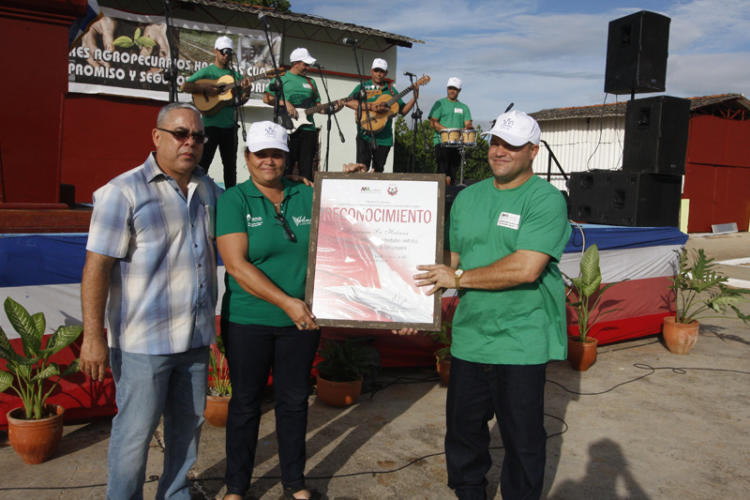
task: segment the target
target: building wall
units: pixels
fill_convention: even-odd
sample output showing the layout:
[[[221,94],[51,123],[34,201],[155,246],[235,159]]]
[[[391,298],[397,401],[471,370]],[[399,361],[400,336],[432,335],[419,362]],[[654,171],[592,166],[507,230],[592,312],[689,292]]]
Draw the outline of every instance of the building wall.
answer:
[[[619,117],[563,119],[540,122],[541,140],[546,141],[566,174],[596,169],[613,170],[621,168],[624,136],[624,117]],[[542,144],[538,155],[534,162],[534,172],[540,175],[547,176],[549,155],[546,147]],[[551,182],[560,189],[566,189],[564,179],[553,162]]]

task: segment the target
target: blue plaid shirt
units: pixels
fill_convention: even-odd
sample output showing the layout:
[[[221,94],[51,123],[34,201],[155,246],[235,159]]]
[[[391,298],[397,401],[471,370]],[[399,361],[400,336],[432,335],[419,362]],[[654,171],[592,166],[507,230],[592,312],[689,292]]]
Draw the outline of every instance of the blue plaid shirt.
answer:
[[[214,225],[216,200],[221,191],[197,166],[189,182],[187,199],[182,193],[176,182],[159,168],[153,152],[143,164],[115,178],[94,193],[94,206],[86,250],[118,259],[111,272],[108,313],[108,344],[127,352],[156,355],[184,352],[193,348],[210,345],[215,339],[215,308],[217,296],[216,259]]]

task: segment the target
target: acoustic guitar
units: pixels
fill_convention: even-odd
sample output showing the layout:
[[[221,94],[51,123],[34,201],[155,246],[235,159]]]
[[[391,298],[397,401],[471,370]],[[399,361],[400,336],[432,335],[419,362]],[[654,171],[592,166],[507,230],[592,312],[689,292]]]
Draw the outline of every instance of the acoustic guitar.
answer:
[[[280,69],[278,73],[274,70],[269,71],[248,77],[243,80],[238,81],[231,75],[225,75],[215,80],[207,79],[200,79],[193,82],[197,84],[205,83],[216,84],[219,92],[217,95],[209,95],[205,92],[196,92],[192,94],[193,105],[203,114],[207,116],[213,116],[226,106],[232,104],[233,96],[233,89],[241,86],[244,82],[251,83],[258,80],[274,78],[284,74],[285,70]]]
[[[359,120],[359,124],[366,132],[376,133],[383,129],[389,119],[397,114],[399,110],[398,101],[409,92],[413,91],[416,85],[421,86],[427,84],[430,80],[429,76],[423,75],[417,82],[402,91],[395,96],[388,94],[383,94],[374,101],[368,103],[372,106],[384,103],[388,107],[387,111],[381,112],[362,110]]]
[[[323,111],[330,106],[337,106],[345,104],[351,100],[356,99],[356,96],[342,98],[328,103],[322,103],[309,108],[296,108],[297,112],[297,118],[289,117],[292,122],[292,126],[286,129],[290,135],[293,133],[301,126],[310,122],[306,119],[309,115]]]

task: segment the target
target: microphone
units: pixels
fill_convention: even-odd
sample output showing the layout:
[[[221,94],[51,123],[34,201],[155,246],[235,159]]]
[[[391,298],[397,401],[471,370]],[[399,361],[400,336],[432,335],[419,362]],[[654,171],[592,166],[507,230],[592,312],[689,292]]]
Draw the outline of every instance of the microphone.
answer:
[[[505,112],[507,112],[511,110],[513,108],[514,104],[512,101],[507,108],[506,107]]]
[[[358,44],[358,40],[353,38],[346,37],[342,39],[342,43],[346,45],[352,46],[356,46]]]
[[[417,76],[413,73],[407,71],[407,72],[404,73],[404,76],[409,76],[413,77]]]
[[[262,12],[257,15],[259,21],[262,21],[267,28],[269,25],[269,23],[266,15],[267,14]]]

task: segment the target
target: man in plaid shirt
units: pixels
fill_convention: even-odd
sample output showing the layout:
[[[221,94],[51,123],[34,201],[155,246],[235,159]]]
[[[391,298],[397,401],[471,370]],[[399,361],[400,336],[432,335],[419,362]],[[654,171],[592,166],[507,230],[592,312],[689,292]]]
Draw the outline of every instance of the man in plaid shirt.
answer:
[[[209,345],[215,340],[215,310],[217,287],[213,221],[216,200],[221,191],[198,166],[206,137],[199,112],[190,104],[174,103],[161,108],[152,136],[156,151],[150,154],[143,164],[115,178],[94,193],[94,204],[81,287],[84,333],[80,359],[81,369],[94,380],[102,380],[109,363],[116,384],[118,413],[113,421],[109,446],[107,499],[141,498],[149,443],[163,414],[165,439],[164,470],[159,482],[156,498],[189,499],[190,495],[186,474],[196,459],[205,402]],[[110,301],[107,311],[109,327],[105,340],[104,317],[108,296]]]

